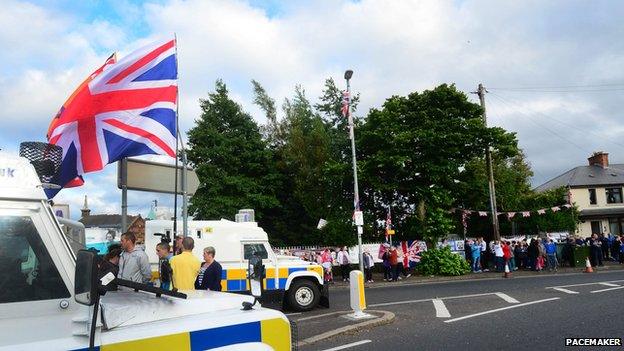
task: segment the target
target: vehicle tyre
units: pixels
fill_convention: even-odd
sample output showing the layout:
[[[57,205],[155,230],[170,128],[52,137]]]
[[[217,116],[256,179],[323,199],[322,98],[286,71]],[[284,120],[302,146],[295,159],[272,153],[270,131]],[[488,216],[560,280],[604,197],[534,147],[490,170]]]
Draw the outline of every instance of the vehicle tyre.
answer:
[[[290,307],[295,310],[301,312],[312,310],[318,303],[320,299],[320,293],[318,285],[306,279],[296,279],[291,285],[287,293],[287,299]]]

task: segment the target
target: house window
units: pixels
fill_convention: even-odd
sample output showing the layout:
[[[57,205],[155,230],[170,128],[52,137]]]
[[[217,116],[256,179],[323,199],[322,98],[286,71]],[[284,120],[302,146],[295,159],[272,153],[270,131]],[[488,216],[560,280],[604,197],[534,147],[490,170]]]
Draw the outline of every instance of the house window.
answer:
[[[621,220],[618,218],[611,218],[609,219],[610,233],[613,235],[621,235],[622,233],[622,229]]]
[[[600,234],[602,233],[600,221],[591,221],[591,234]]]
[[[596,205],[597,203],[596,193],[596,189],[588,189],[589,191],[589,200],[591,205]]]
[[[618,203],[622,203],[622,191],[621,187],[616,187],[618,188],[606,188],[606,199],[608,204]]]

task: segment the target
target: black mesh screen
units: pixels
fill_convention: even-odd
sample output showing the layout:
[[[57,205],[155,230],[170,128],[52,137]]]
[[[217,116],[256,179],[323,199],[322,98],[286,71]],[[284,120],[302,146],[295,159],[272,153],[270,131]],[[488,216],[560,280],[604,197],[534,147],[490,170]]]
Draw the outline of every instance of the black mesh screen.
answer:
[[[56,175],[60,168],[62,159],[62,148],[58,146],[42,142],[24,142],[20,144],[20,156],[28,159],[34,167],[42,183],[50,183],[51,179]]]

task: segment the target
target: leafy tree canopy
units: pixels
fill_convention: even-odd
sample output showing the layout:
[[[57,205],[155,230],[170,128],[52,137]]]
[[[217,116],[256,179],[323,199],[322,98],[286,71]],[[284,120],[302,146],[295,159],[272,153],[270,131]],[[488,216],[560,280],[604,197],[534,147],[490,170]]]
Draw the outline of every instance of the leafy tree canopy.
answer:
[[[225,84],[218,79],[215,86],[215,92],[209,94],[207,99],[200,101],[202,114],[196,121],[196,126],[188,132],[188,159],[195,166],[201,185],[191,200],[190,213],[199,219],[232,218],[239,209],[252,208],[256,210],[256,216],[261,223],[265,212],[279,205],[275,195],[277,178],[270,151],[263,140],[257,125],[250,115],[243,111],[240,105],[230,98]]]

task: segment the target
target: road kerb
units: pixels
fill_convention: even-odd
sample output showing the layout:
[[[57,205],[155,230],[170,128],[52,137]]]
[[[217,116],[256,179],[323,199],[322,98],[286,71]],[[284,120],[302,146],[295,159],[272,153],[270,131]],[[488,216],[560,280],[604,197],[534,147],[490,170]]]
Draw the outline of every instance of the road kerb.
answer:
[[[394,313],[388,311],[372,310],[367,310],[368,313],[382,313],[380,317],[355,324],[346,326],[310,337],[307,338],[298,342],[298,347],[308,345],[343,334],[363,329],[391,323],[395,318]],[[338,312],[330,313],[323,315],[325,316],[347,314],[352,312],[350,311],[340,311]]]

